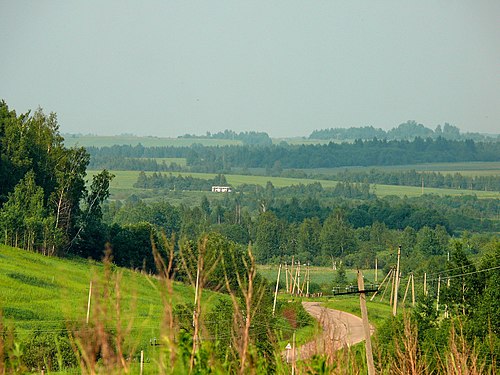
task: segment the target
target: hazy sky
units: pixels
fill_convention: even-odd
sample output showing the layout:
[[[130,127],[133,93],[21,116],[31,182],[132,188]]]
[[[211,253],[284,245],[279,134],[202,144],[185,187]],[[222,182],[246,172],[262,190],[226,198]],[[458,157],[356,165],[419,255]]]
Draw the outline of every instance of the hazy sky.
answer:
[[[105,1],[101,0],[57,1],[0,1],[0,98],[19,113],[39,107],[57,113],[62,132],[108,134],[132,133],[140,135],[174,136],[190,133],[202,134],[226,129],[267,131],[271,136],[308,136],[314,129],[371,125],[388,129],[408,120],[415,120],[429,127],[448,122],[468,131],[500,133],[500,1],[421,1],[217,1]]]

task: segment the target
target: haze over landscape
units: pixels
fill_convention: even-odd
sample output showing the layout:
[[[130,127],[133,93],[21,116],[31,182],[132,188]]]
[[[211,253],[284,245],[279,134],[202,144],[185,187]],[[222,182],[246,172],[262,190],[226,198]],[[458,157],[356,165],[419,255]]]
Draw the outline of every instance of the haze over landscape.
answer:
[[[389,129],[410,119],[432,128],[447,121],[464,131],[498,133],[500,116],[500,46],[500,3],[492,1],[424,2],[403,3],[395,1],[373,2],[201,2],[65,1],[0,1],[0,41],[3,47],[0,62],[0,97],[19,113],[41,106],[45,112],[57,112],[62,132],[106,134],[134,133],[140,135],[176,136],[188,133],[202,134],[227,129],[264,131],[275,137],[307,136],[315,129],[369,125]]]

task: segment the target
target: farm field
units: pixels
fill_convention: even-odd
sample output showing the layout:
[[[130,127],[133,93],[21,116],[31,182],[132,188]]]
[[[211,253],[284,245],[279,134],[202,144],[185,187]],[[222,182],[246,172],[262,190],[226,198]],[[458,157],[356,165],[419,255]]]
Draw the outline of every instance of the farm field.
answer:
[[[193,144],[201,144],[205,146],[242,145],[242,142],[235,140],[214,139],[196,138],[173,138],[149,136],[135,136],[131,135],[109,136],[85,135],[62,134],[65,138],[64,143],[66,147],[81,146],[88,147],[92,146],[97,147],[103,147],[117,145],[130,145],[134,146],[140,144],[146,147],[165,146],[173,146],[177,147],[190,146]]]
[[[493,176],[500,175],[500,162],[464,162],[460,163],[436,163],[418,164],[404,165],[382,166],[365,166],[329,168],[303,169],[304,172],[309,173],[314,173],[330,175],[345,171],[361,171],[368,172],[372,169],[386,171],[401,171],[414,170],[420,172],[439,172],[443,174],[450,174],[459,173],[466,176]]]
[[[306,185],[316,182],[320,182],[323,187],[334,187],[337,183],[336,181],[328,180],[302,179],[265,176],[233,175],[225,175],[228,183],[236,187],[243,184],[255,184],[265,186],[268,181],[271,181],[275,187],[281,187],[302,184]],[[139,173],[138,171],[110,171],[116,176],[111,183],[110,190],[114,200],[117,195],[130,194],[141,191],[143,189],[137,189],[133,187]],[[371,191],[381,197],[390,195],[403,196],[420,196],[423,190],[419,187],[371,184]],[[500,192],[453,189],[425,188],[424,193],[429,194],[448,195],[455,196],[476,194],[479,198],[500,198]],[[173,175],[190,175],[194,177],[207,179],[212,178],[217,174],[211,173],[192,173],[174,172]],[[88,171],[89,178],[99,171]],[[154,172],[147,172],[148,175]]]
[[[158,163],[160,164],[164,163],[168,165],[172,163],[174,163],[182,167],[184,167],[187,165],[186,158],[131,158],[129,159],[148,160],[154,160]]]

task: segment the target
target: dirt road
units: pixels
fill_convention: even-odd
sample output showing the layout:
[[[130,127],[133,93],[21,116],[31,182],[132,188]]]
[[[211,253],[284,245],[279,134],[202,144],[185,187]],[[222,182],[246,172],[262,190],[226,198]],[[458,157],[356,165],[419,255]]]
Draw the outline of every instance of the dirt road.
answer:
[[[299,359],[305,360],[315,354],[332,353],[344,347],[348,347],[364,340],[364,336],[362,323],[362,319],[352,314],[336,310],[326,308],[321,306],[319,302],[303,302],[304,309],[323,325],[323,332],[314,340],[300,347],[297,354]],[[372,334],[374,329],[372,328]]]

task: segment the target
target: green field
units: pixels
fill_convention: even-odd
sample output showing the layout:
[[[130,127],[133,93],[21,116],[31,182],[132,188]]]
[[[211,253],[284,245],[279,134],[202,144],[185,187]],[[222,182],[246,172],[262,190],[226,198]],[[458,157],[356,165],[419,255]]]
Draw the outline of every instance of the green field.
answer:
[[[420,172],[439,172],[443,174],[450,174],[459,173],[466,176],[492,176],[500,175],[500,162],[461,162],[459,163],[434,163],[422,164],[400,165],[387,166],[347,167],[328,168],[304,169],[303,171],[307,173],[315,173],[329,175],[334,175],[345,170],[352,171],[368,172],[372,169],[386,171],[403,171],[414,170]]]
[[[90,280],[94,282],[94,292],[102,285],[104,269],[103,264],[78,258],[70,260],[46,256],[0,245],[0,307],[3,311],[3,317],[7,325],[14,324],[17,331],[21,336],[34,329],[51,330],[66,326],[70,322],[85,322],[86,312]],[[112,267],[123,275],[119,285],[121,299],[122,317],[124,321],[133,323],[133,334],[137,334],[137,339],[148,341],[150,337],[159,337],[160,322],[163,309],[159,285],[156,279],[131,270]],[[173,303],[191,304],[194,298],[193,289],[183,284],[174,283]],[[203,295],[206,300],[204,308],[210,308],[220,295],[207,291]],[[112,288],[112,300],[117,290],[113,283]]]
[[[330,291],[333,286],[333,282],[336,272],[330,267],[324,267],[310,266],[310,282],[320,285],[326,285],[330,286]],[[258,270],[261,275],[274,285],[275,285],[278,271],[278,265],[258,265]],[[350,282],[354,285],[356,284],[357,270],[353,269],[346,269],[346,276],[349,282]],[[374,279],[374,269],[364,270],[363,272],[366,282],[372,282]],[[284,266],[280,275],[280,285],[286,285],[286,275],[285,277]],[[303,265],[301,267],[301,277],[303,282],[307,267]],[[383,274],[381,270],[378,271],[378,280],[380,281]],[[293,273],[295,276],[296,267],[294,267]],[[290,266],[287,267],[290,271]]]
[[[109,136],[85,135],[72,135],[64,134],[64,143],[66,147],[80,146],[87,147],[91,146],[98,147],[103,147],[117,145],[130,145],[134,146],[140,144],[146,147],[173,146],[177,147],[190,146],[193,144],[201,144],[207,146],[241,145],[241,142],[236,140],[215,139],[195,138],[174,138],[147,136],[135,136],[131,135]]]
[[[186,158],[131,158],[129,159],[149,160],[154,160],[159,164],[160,164],[164,163],[168,165],[172,163],[174,163],[182,167],[184,167],[187,165]]]
[[[302,184],[306,185],[316,182],[320,182],[324,188],[333,187],[338,183],[336,181],[328,180],[304,179],[264,176],[236,175],[225,175],[228,183],[236,187],[243,184],[255,184],[265,186],[268,181],[271,181],[275,187],[281,187]],[[111,183],[110,190],[112,195],[111,199],[122,199],[130,194],[140,192],[145,190],[133,188],[133,184],[136,182],[139,172],[135,171],[110,171],[116,176]],[[370,186],[372,192],[381,197],[391,195],[412,197],[421,195],[423,190],[419,187],[400,186],[390,185],[376,185],[374,184]],[[500,199],[500,193],[498,192],[453,189],[425,188],[423,193],[432,194],[456,196],[476,194],[479,198],[487,198]],[[175,172],[174,175],[190,175],[194,177],[206,179],[213,178],[217,174],[211,173],[181,173]],[[88,171],[89,178],[99,171]],[[147,172],[148,175],[154,172]]]

